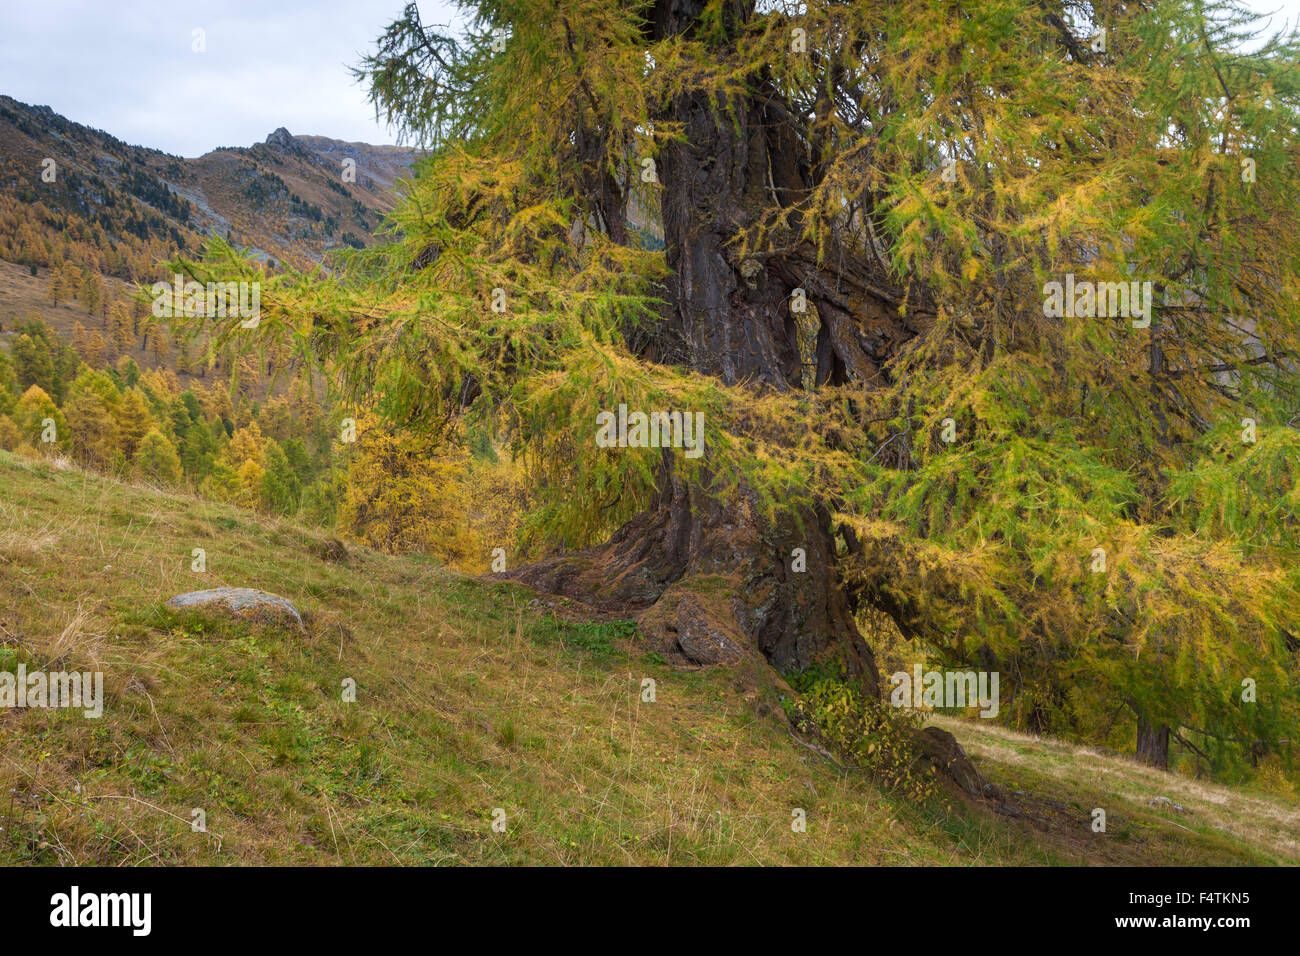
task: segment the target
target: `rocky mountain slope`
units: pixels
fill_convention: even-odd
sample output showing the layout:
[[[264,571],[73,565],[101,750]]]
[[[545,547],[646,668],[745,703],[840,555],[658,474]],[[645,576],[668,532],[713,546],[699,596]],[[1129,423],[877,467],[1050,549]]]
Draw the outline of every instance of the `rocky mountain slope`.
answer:
[[[77,234],[101,231],[110,243],[134,238],[169,248],[194,250],[201,238],[215,232],[268,257],[301,264],[319,260],[331,249],[372,244],[372,233],[394,202],[393,187],[419,156],[417,150],[338,141],[321,136],[295,136],[282,127],[255,145],[222,147],[197,158],[184,158],[125,143],[105,132],[70,121],[47,107],[24,104],[0,95],[0,199],[5,209],[31,213],[36,230],[44,226]]]

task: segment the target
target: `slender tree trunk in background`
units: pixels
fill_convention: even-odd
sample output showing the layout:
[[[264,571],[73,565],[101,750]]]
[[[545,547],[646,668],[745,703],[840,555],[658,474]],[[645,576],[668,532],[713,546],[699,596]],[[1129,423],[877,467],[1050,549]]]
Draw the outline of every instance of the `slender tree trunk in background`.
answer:
[[[1137,726],[1136,756],[1139,761],[1163,770],[1168,770],[1168,755],[1170,730],[1168,726],[1149,723],[1139,715]]]

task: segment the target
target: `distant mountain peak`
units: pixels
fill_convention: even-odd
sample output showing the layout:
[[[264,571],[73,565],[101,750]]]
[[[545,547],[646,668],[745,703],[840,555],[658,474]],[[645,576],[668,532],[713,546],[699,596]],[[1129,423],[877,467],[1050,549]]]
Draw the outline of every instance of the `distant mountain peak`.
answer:
[[[71,234],[93,236],[107,275],[132,281],[153,271],[158,256],[192,255],[213,231],[274,260],[304,267],[340,246],[360,247],[373,243],[375,230],[398,200],[392,186],[409,174],[420,153],[414,149],[343,142],[312,135],[296,136],[282,126],[252,146],[219,147],[199,157],[185,158],[126,144],[110,134],[77,124],[45,107],[31,106],[0,94],[0,213],[15,208],[31,226],[37,239],[17,250],[10,234],[0,236],[0,249],[10,252],[9,260],[46,267]],[[44,181],[42,175],[45,159],[55,160],[58,178]]]
[[[279,146],[285,148],[293,148],[298,145],[293,135],[285,127],[279,127],[266,138],[265,144]]]

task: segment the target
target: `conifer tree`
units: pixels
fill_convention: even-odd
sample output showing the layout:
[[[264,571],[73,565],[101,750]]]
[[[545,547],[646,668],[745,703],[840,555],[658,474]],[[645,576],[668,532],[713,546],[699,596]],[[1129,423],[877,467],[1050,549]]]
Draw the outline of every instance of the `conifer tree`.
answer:
[[[127,304],[119,300],[114,303],[110,311],[109,329],[112,340],[118,352],[125,353],[130,349],[134,341],[130,308]]]
[[[0,449],[8,451],[17,451],[26,444],[25,437],[19,427],[8,414],[0,414]]]
[[[70,281],[64,264],[60,262],[51,267],[50,295],[52,303],[57,306],[62,302],[65,302],[73,296],[75,288]]]
[[[834,665],[874,695],[881,685],[856,612],[875,607],[950,664],[981,664],[1006,675],[1012,719],[1027,725],[1077,720],[1101,700],[1126,705],[1143,758],[1162,766],[1170,735],[1204,752],[1233,741],[1272,750],[1296,723],[1295,650],[1300,627],[1295,353],[1300,345],[1300,231],[1296,211],[1300,42],[1288,35],[1243,53],[1251,18],[1236,2],[1042,2],[655,0],[462,3],[472,26],[456,38],[427,27],[410,4],[361,67],[379,113],[432,151],[390,221],[391,243],[352,254],[325,280],[287,274],[268,281],[258,330],[217,323],[214,350],[294,344],[305,365],[324,363],[348,399],[432,435],[453,435],[455,419],[508,428],[538,487],[537,540],[572,551],[518,570],[519,579],[639,617],[649,639],[700,663],[757,651],[781,670]],[[597,444],[597,415],[620,408],[703,414],[705,452]],[[205,261],[177,263],[201,281],[252,276],[256,267],[217,241]]]
[[[121,436],[121,448],[128,459],[134,456],[139,443],[147,433],[155,427],[155,423],[148,409],[143,395],[137,387],[130,387],[125,392],[120,406],[115,412]]]
[[[22,435],[23,442],[33,448],[46,453],[65,450],[69,447],[71,436],[66,419],[51,397],[40,386],[32,385],[24,393],[16,405],[12,416]]]
[[[274,514],[289,516],[295,514],[301,501],[301,483],[282,447],[275,440],[268,440],[264,456],[266,470],[262,480],[261,498],[263,507]]]
[[[24,389],[36,384],[48,392],[56,392],[54,362],[45,339],[23,332],[12,343],[12,357],[17,386]]]
[[[266,441],[257,422],[252,420],[248,425],[235,431],[225,449],[224,455],[229,463],[237,469],[246,461],[252,461],[261,466],[264,462]]]
[[[0,414],[8,414],[16,403],[20,389],[12,360],[7,351],[0,350]]]
[[[90,388],[80,388],[73,386],[62,410],[66,418],[72,455],[85,464],[102,469],[110,466],[121,449],[120,431],[116,420],[103,398]]]
[[[174,445],[162,432],[155,428],[149,431],[139,442],[132,460],[132,466],[138,476],[165,485],[175,484],[179,480],[182,474],[181,462]]]

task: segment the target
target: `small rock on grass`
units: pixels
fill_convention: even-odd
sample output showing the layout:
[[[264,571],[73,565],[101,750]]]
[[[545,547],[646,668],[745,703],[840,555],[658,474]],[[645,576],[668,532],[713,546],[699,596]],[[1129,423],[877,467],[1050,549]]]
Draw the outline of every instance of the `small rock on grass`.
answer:
[[[256,617],[269,617],[277,619],[292,618],[305,634],[306,630],[301,614],[291,602],[280,596],[256,589],[223,587],[219,588],[183,593],[166,601],[166,606],[175,609],[195,609],[216,607],[227,610],[235,614]]]

